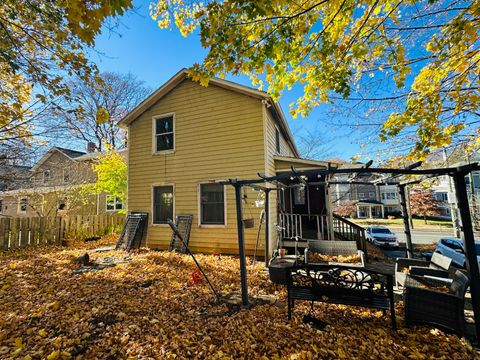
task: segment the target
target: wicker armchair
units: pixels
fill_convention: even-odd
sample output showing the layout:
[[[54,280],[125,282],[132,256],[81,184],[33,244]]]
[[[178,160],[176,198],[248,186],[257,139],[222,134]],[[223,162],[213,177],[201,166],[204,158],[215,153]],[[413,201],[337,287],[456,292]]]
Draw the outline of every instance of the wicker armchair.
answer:
[[[435,252],[432,257],[431,261],[427,261],[419,259],[399,258],[396,259],[395,270],[395,282],[397,286],[404,286],[407,274],[416,275],[425,275],[448,278],[449,276],[449,269],[451,265],[452,259],[436,252]]]
[[[465,319],[464,315],[465,295],[469,282],[468,276],[457,270],[450,285],[447,292],[438,291],[433,287],[437,285],[445,286],[445,283],[422,277],[413,275],[407,275],[405,285],[404,298],[405,322],[407,326],[414,324],[427,324],[460,334],[465,333]],[[432,288],[428,288],[428,286],[433,286]]]

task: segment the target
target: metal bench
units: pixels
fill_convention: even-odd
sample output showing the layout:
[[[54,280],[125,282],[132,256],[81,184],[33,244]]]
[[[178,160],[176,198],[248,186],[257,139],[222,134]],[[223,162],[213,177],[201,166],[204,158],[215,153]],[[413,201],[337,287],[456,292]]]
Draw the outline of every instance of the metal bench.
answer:
[[[385,314],[388,309],[390,313],[392,328],[396,330],[396,323],[394,307],[393,282],[393,275],[387,274],[363,268],[350,267],[341,265],[321,264],[310,264],[291,267],[287,277],[288,303],[288,318],[290,319],[295,300],[304,300],[313,302],[317,301],[322,302],[363,307],[382,310]]]

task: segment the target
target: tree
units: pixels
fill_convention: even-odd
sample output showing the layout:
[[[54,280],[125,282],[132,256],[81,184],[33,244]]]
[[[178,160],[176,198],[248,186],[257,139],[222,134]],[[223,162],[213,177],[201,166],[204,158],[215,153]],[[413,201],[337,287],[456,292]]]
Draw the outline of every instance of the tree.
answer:
[[[426,225],[427,223],[427,216],[435,216],[440,214],[439,201],[434,197],[433,190],[429,189],[418,189],[412,191],[410,195],[410,205],[412,214],[423,216]]]
[[[124,156],[116,151],[111,151],[99,158],[93,166],[93,169],[97,175],[97,179],[95,183],[91,185],[87,185],[85,188],[87,193],[99,194],[103,192],[115,197],[121,199],[122,203],[126,204],[127,182],[127,164]]]
[[[350,200],[339,204],[334,207],[333,212],[338,215],[344,217],[351,217],[355,216],[357,209],[357,201]]]
[[[95,144],[96,150],[101,151],[107,148],[114,149],[124,145],[124,132],[115,124],[129,112],[149,94],[150,90],[143,81],[138,80],[132,73],[122,74],[110,72],[105,72],[100,75],[102,82],[100,86],[85,82],[78,78],[69,82],[70,95],[60,100],[51,110],[51,117],[59,122],[59,127],[65,129],[77,139]]]
[[[201,45],[209,50],[202,64],[194,65],[190,76],[205,85],[212,76],[224,76],[228,73],[248,75],[260,89],[265,85],[269,93],[276,99],[286,90],[297,84],[304,92],[290,108],[293,115],[307,115],[312,108],[322,103],[346,99],[359,102],[398,101],[402,103],[398,108],[386,107],[379,129],[381,141],[404,135],[415,145],[409,147],[411,158],[424,158],[430,151],[460,140],[465,133],[477,136],[480,99],[480,80],[478,64],[480,60],[479,33],[480,0],[466,1],[423,1],[373,0],[353,1],[309,0],[300,2],[259,0],[255,1],[182,1],[158,0],[150,13],[162,28],[177,26],[184,37],[199,29]],[[377,80],[377,86],[363,87],[371,80]],[[384,93],[377,94],[380,84]]]
[[[0,7],[0,142],[13,141],[20,141],[24,144],[31,142],[35,134],[34,121],[56,96],[70,96],[70,90],[64,78],[75,75],[92,86],[99,81],[97,68],[86,58],[86,53],[94,44],[95,36],[100,33],[102,24],[112,17],[120,15],[132,7],[131,0],[104,1],[100,0],[50,0],[40,1],[18,0],[4,0]]]

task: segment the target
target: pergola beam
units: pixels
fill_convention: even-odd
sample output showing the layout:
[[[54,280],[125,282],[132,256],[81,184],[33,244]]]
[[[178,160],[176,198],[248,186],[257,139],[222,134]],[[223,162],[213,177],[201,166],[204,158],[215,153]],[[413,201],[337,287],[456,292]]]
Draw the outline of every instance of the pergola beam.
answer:
[[[455,187],[457,201],[460,217],[460,226],[465,253],[467,270],[470,276],[470,286],[476,333],[477,339],[480,338],[480,279],[479,266],[477,258],[475,242],[468,198],[465,180],[465,176],[469,173],[464,171],[460,171],[453,174],[453,178]]]
[[[272,183],[293,178],[297,178],[300,176],[304,176],[308,178],[320,177],[328,175],[343,174],[387,174],[410,175],[416,175],[420,176],[425,175],[433,177],[452,174],[458,172],[468,172],[478,170],[480,170],[478,163],[473,163],[457,167],[452,167],[436,169],[402,169],[380,168],[345,168],[339,169],[335,168],[329,169],[309,170],[284,173],[270,177],[264,176],[258,179],[244,180],[236,180],[239,184],[246,185],[258,184],[268,182]]]

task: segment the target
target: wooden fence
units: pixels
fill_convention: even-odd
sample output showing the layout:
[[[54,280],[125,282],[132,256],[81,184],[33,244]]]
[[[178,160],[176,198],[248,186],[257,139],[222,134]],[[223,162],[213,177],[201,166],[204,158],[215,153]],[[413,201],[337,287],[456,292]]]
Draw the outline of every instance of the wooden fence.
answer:
[[[9,249],[40,244],[60,244],[63,240],[70,239],[83,239],[96,236],[102,236],[114,232],[119,232],[125,221],[125,215],[113,213],[115,214],[91,215],[81,215],[58,217],[24,217],[0,218],[0,249]]]

